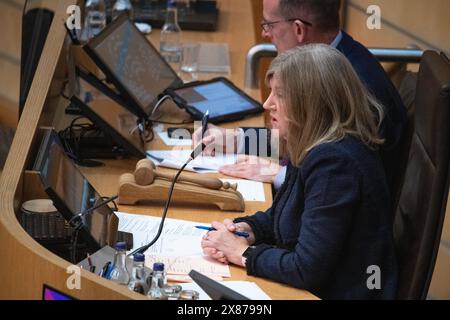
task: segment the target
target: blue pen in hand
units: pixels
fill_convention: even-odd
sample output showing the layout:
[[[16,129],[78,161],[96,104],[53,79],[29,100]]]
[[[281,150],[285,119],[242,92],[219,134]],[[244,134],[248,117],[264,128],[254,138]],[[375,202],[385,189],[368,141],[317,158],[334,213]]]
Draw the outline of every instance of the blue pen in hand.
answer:
[[[246,232],[241,232],[237,231],[233,233],[236,235],[242,237],[248,238],[249,236],[250,235]],[[212,227],[200,226],[195,226],[196,228],[209,231],[215,231],[216,229]]]

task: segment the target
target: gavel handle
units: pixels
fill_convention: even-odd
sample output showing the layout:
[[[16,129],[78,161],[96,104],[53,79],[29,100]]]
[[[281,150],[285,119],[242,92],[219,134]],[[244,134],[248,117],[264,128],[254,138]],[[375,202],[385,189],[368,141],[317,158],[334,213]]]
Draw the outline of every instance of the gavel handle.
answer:
[[[181,183],[181,181],[188,182],[200,185],[210,189],[214,189],[219,190],[223,185],[222,181],[216,178],[204,177],[192,177],[184,175],[180,175],[178,179]],[[155,171],[155,175],[156,177],[160,177],[171,181],[174,177],[172,175]]]

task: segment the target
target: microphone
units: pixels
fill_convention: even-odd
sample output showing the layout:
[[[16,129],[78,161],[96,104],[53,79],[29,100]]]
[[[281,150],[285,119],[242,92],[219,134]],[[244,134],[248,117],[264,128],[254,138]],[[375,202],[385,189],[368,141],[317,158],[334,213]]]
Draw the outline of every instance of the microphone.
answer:
[[[165,205],[161,220],[157,234],[151,242],[139,248],[128,254],[128,256],[132,256],[138,253],[142,254],[156,242],[159,238],[162,232],[163,227],[172,196],[175,184],[179,176],[188,164],[193,160],[200,154],[201,154],[206,147],[205,143],[200,143],[192,152],[189,158],[178,171],[174,177],[169,190],[169,195]]]

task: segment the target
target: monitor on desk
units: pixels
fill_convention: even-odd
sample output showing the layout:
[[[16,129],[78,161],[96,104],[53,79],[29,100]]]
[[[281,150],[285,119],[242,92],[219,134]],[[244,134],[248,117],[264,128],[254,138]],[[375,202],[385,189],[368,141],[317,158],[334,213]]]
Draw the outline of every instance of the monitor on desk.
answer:
[[[51,129],[45,129],[44,136],[33,169],[38,172],[46,192],[59,212],[60,212],[68,222],[76,215],[87,210],[102,201],[102,198],[69,158],[66,155],[56,132]],[[82,217],[82,226],[80,230],[80,236],[86,244],[89,253],[95,252],[107,244],[112,245],[116,242],[118,226],[118,218],[108,205],[105,205]]]
[[[102,88],[101,85],[95,77],[80,70],[77,70],[80,87],[80,93],[71,97],[71,103],[75,106],[80,109],[81,113],[84,115],[97,126],[106,134],[111,137],[117,146],[124,149],[127,153],[138,158],[146,158],[145,141],[144,143],[146,132],[143,123],[139,123],[138,118],[122,106],[118,101],[108,94],[107,88]]]
[[[142,118],[148,117],[157,101],[159,96],[166,88],[181,85],[182,81],[146,38],[139,31],[129,19],[127,15],[123,14],[117,18],[97,36],[84,46],[87,53],[119,91],[122,96],[132,105],[133,113]]]

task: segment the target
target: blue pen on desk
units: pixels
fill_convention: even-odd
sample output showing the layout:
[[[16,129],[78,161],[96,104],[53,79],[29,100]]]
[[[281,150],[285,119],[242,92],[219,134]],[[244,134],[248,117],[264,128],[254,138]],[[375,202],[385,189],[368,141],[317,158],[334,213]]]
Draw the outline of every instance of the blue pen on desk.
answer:
[[[236,235],[242,237],[248,238],[249,236],[250,235],[246,232],[241,232],[237,231],[233,233]],[[216,229],[212,227],[200,226],[194,226],[198,229],[200,229],[210,231],[215,231]]]

